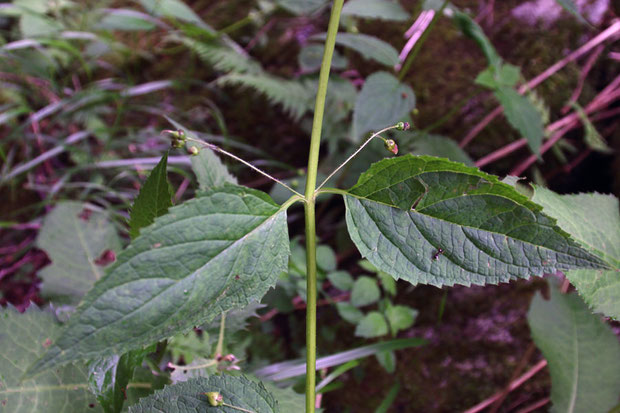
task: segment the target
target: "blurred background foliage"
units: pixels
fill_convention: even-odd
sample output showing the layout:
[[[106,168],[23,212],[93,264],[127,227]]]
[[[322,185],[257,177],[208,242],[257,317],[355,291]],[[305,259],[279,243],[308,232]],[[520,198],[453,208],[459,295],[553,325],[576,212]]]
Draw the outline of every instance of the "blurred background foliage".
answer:
[[[160,131],[171,127],[165,116],[178,121],[203,138],[237,154],[296,188],[303,188],[314,99],[329,8],[324,0],[87,0],[17,0],[0,3],[0,200],[0,302],[22,308],[66,293],[66,280],[57,285],[59,267],[53,263],[54,239],[37,236],[43,226],[56,222],[58,234],[73,225],[77,215],[58,208],[95,211],[89,242],[104,267],[107,251],[117,251],[128,239],[127,212],[148,172],[170,145]],[[513,91],[617,23],[618,6],[607,1],[578,1],[578,16],[565,12],[553,2],[511,0],[399,1],[350,0],[345,8],[330,80],[320,170],[324,177],[373,130],[402,119],[414,123],[414,131],[394,133],[401,152],[444,156],[502,176],[514,171],[561,193],[593,191],[620,194],[620,137],[618,115],[620,59],[616,41],[619,31],[520,97]],[[324,196],[318,206],[321,295],[319,348],[341,350],[394,337],[423,337],[433,344],[396,358],[394,351],[375,351],[375,360],[348,366],[341,378],[350,391],[330,393],[337,382],[325,382],[325,405],[336,411],[362,411],[370,398],[374,407],[391,397],[395,411],[452,411],[467,408],[508,380],[530,340],[525,315],[531,295],[545,284],[540,281],[518,282],[515,287],[455,288],[443,291],[428,287],[403,287],[361,260],[344,230],[342,202]],[[237,344],[228,351],[244,355],[252,367],[303,356],[303,311],[305,295],[305,252],[299,238],[293,238],[289,269],[260,306],[229,320]],[[187,364],[210,355],[218,337],[216,322],[194,335],[174,338],[170,344],[170,361]],[[554,135],[550,125],[572,116],[561,137],[541,159],[518,168],[532,154],[527,144],[505,153],[503,149],[519,140],[532,119],[540,123],[541,141]],[[175,204],[191,197],[198,186],[188,154],[176,151],[168,159]],[[330,182],[333,186],[350,187],[369,164],[385,156],[382,142],[374,142]],[[247,168],[224,161],[241,184],[267,190],[278,203],[288,198],[281,189]],[[403,36],[415,20],[434,9],[435,17],[414,48],[410,67],[398,57],[408,38]],[[517,406],[545,395],[549,377],[543,375],[509,396],[504,405]],[[467,136],[501,102],[507,114],[490,122],[469,142]],[[303,226],[299,210],[290,211],[290,234],[300,234]],[[510,104],[517,106],[525,122],[510,116]],[[69,296],[57,311],[72,311]],[[481,165],[480,160],[499,150],[499,156]],[[476,26],[485,33],[476,39]]]

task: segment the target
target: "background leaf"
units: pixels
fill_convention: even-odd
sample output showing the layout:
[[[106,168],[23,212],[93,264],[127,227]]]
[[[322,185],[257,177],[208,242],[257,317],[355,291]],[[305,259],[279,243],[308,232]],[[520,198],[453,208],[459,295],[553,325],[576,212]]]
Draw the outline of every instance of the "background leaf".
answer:
[[[256,413],[268,413],[281,412],[272,394],[268,392],[262,384],[249,380],[243,376],[235,377],[228,375],[195,378],[169,386],[151,396],[141,399],[137,404],[130,407],[130,413],[150,413],[154,411],[182,413],[210,412],[231,413],[238,413],[239,410],[224,406],[210,406],[205,392],[219,392],[223,397],[223,402],[230,405],[252,411]]]
[[[357,324],[365,315],[355,306],[348,302],[337,302],[336,305],[337,310],[341,318],[353,324]]]
[[[319,44],[309,44],[301,48],[298,58],[298,62],[301,69],[307,72],[313,72],[318,71],[321,65],[324,52],[324,46]],[[332,69],[343,69],[347,67],[348,60],[337,51],[334,51],[331,66]]]
[[[585,301],[593,310],[620,320],[620,216],[618,199],[611,195],[595,194],[560,195],[536,185],[533,201],[543,206],[545,213],[556,219],[559,226],[568,233],[587,250],[606,261],[614,269],[608,270],[602,270],[584,269],[568,271],[566,275],[577,289]]]
[[[415,310],[405,306],[401,305],[397,305],[393,306],[389,306],[385,311],[385,315],[389,323],[391,332],[394,337],[401,330],[405,330],[412,326],[414,322],[418,312]]]
[[[465,35],[471,38],[476,42],[483,52],[488,61],[489,65],[499,69],[502,61],[501,57],[500,57],[492,44],[480,26],[467,14],[456,10],[454,19],[457,25]]]
[[[427,155],[446,158],[455,162],[461,162],[468,166],[474,166],[474,162],[464,150],[454,140],[438,135],[422,133],[421,132],[416,134],[415,140],[411,143],[412,148],[411,152],[418,155]]]
[[[172,196],[167,178],[167,161],[168,153],[166,153],[149,175],[142,187],[132,206],[129,219],[130,235],[132,239],[137,237],[140,233],[140,229],[148,226],[153,223],[155,218],[165,214],[172,205]]]
[[[395,77],[386,72],[376,72],[368,77],[356,100],[353,117],[353,127],[352,136],[355,141],[360,141],[367,132],[379,130],[395,123],[407,116],[410,111],[414,109],[416,100],[413,90],[409,86],[399,83]]]
[[[12,306],[0,310],[0,379],[0,407],[2,412],[19,413],[64,412],[62,413],[104,412],[97,403],[95,397],[88,391],[87,378],[87,368],[82,364],[63,367],[42,374],[33,379],[21,381],[27,367],[43,354],[60,329],[60,325],[50,312],[42,311],[33,304],[22,315]]]
[[[576,268],[606,268],[607,264],[581,248],[548,217],[541,212],[541,207],[531,202],[509,185],[502,183],[495,177],[463,165],[432,157],[406,155],[401,157],[386,159],[372,165],[345,197],[347,226],[352,239],[360,251],[375,267],[392,275],[397,279],[402,278],[414,284],[425,283],[437,286],[459,284],[467,285],[506,282],[514,278],[522,278]],[[437,254],[440,247],[444,254]]]
[[[276,0],[276,3],[285,9],[295,14],[300,15],[310,14],[326,3],[326,0]]]
[[[120,356],[118,355],[113,355],[93,360],[87,363],[88,369],[88,379],[89,389],[97,398],[97,399],[106,412],[120,412],[125,401],[127,386],[131,379],[136,368],[140,367],[144,358],[150,353],[155,352],[156,346],[152,345],[144,349],[133,350]]]
[[[353,306],[360,307],[372,304],[379,300],[380,296],[380,291],[375,279],[367,276],[361,276],[354,283],[351,293],[351,303]]]
[[[396,1],[384,0],[349,0],[343,7],[341,13],[344,16],[350,16],[375,19],[399,21],[407,21],[410,17],[409,13]]]
[[[378,337],[384,335],[388,334],[388,326],[384,316],[380,312],[373,311],[364,316],[359,322],[357,326],[355,331],[355,335],[359,337],[370,338]]]
[[[328,274],[327,279],[331,282],[333,286],[343,291],[347,291],[351,289],[354,283],[353,279],[349,273],[345,271],[336,271]]]
[[[95,211],[87,205],[77,202],[60,202],[46,217],[37,238],[36,245],[47,253],[52,263],[38,272],[39,276],[44,280],[41,288],[43,295],[55,301],[77,303],[82,297],[104,273],[104,264],[108,263],[103,255],[108,251],[118,252],[121,248],[121,244],[115,228],[108,220],[108,214],[100,211]]]
[[[75,360],[118,354],[150,344],[208,321],[230,309],[243,307],[253,301],[259,301],[270,287],[274,286],[278,275],[287,268],[289,249],[286,213],[265,194],[259,191],[227,184],[223,187],[170,209],[167,215],[157,218],[118,258],[117,262],[85,298],[75,315],[71,317],[63,335],[52,345],[44,357],[31,368],[32,373]]]
[[[200,27],[209,31],[213,30],[188,6],[182,0],[139,0],[140,4],[150,13],[156,16],[162,16],[177,19],[186,22],[193,23]]]
[[[551,392],[552,412],[584,413],[605,413],[617,404],[620,391],[620,344],[610,328],[601,321],[598,316],[592,315],[586,306],[576,294],[564,295],[552,286],[551,291],[551,300],[545,301],[539,293],[533,299],[528,317],[533,339],[547,360],[551,376],[552,387]]]
[[[382,40],[370,35],[349,33],[338,33],[335,44],[352,49],[361,54],[364,58],[374,60],[380,63],[391,67],[398,64],[398,53],[394,47]],[[324,41],[327,33],[323,33],[312,36],[310,40],[320,40]]]
[[[513,89],[508,87],[499,87],[494,93],[504,110],[505,117],[513,127],[518,130],[521,135],[526,138],[529,146],[534,154],[539,154],[540,148],[544,134],[544,127],[541,114],[527,98],[521,95]]]

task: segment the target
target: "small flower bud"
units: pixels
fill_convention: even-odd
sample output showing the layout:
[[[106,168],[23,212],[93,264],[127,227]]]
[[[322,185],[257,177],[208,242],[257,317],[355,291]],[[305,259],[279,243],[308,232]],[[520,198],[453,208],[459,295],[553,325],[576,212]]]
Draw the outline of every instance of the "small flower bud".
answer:
[[[400,122],[396,125],[396,129],[400,131],[405,131],[410,129],[410,124],[407,122]]]
[[[206,392],[208,393],[203,393],[206,395],[210,405],[213,406],[219,406],[223,405],[223,396],[218,392]]]
[[[195,156],[199,154],[199,150],[198,147],[194,146],[190,146],[188,149],[189,154],[193,156]]]
[[[182,130],[175,131],[171,130],[164,130],[160,133],[165,134],[167,134],[171,136],[173,141],[177,140],[184,141],[186,140],[186,136],[184,131]]]
[[[386,149],[387,150],[393,153],[394,155],[398,154],[398,147],[395,141],[391,139],[387,139],[389,140],[385,140],[384,145]]]
[[[184,142],[178,139],[173,139],[171,143],[171,146],[174,148],[183,148],[184,144]]]

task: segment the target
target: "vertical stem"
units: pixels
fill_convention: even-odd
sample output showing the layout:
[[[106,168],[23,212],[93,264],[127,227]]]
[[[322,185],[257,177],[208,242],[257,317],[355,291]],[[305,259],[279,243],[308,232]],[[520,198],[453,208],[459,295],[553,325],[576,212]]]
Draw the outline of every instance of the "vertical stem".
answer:
[[[316,309],[317,287],[316,244],[315,205],[315,193],[322,126],[330,68],[339,24],[340,14],[344,0],[334,0],[329,22],[324,54],[321,66],[317,94],[316,98],[307,172],[307,180],[305,192],[305,219],[307,266],[307,304],[306,327],[306,345],[307,349],[306,368],[306,413],[315,413],[316,363]]]

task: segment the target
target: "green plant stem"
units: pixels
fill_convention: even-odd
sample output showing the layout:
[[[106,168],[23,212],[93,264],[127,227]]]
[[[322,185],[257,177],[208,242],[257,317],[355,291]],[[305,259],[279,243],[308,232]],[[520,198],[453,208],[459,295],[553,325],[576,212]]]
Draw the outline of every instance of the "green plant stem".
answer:
[[[339,22],[344,0],[334,0],[329,22],[322,63],[320,71],[318,89],[315,104],[308,163],[305,193],[305,221],[307,265],[307,304],[306,327],[306,345],[307,349],[306,366],[306,413],[315,413],[316,375],[316,310],[317,288],[316,243],[315,204],[315,193],[318,165],[321,134],[327,89],[331,64]]]
[[[422,46],[426,40],[430,32],[431,32],[440,16],[442,15],[443,11],[448,4],[448,0],[445,0],[441,7],[435,14],[431,22],[418,41],[415,45],[414,49],[411,53],[407,58],[405,62],[398,75],[398,80],[402,81],[409,70],[413,61],[414,61]]]

